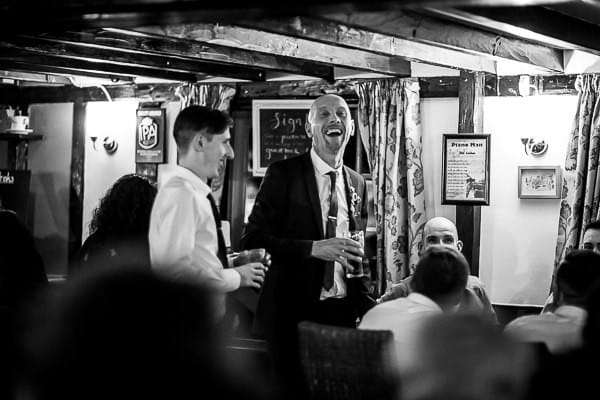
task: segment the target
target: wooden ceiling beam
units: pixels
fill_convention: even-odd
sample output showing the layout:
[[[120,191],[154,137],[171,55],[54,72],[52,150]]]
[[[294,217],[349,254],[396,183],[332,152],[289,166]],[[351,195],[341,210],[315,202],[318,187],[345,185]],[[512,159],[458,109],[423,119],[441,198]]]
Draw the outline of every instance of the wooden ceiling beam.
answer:
[[[243,20],[236,22],[236,25],[320,42],[332,45],[346,47],[388,55],[401,57],[408,60],[446,67],[475,71],[481,71],[491,73],[496,73],[496,66],[493,60],[461,51],[408,40],[346,25],[333,21],[304,17],[295,17],[286,19],[266,20]]]
[[[10,70],[6,70],[7,68],[3,62],[2,68],[6,69],[4,70],[0,70],[0,79],[6,79],[18,81],[23,81],[40,83],[47,84],[63,84],[61,85],[71,84],[69,79],[63,76],[58,75],[54,75],[49,73],[27,72]]]
[[[302,15],[315,15],[322,13],[395,10],[408,7],[443,7],[505,5],[525,5],[559,3],[565,0],[369,0],[305,0],[301,2],[274,2],[270,0],[230,0],[225,3],[196,0],[64,0],[60,2],[49,2],[45,0],[20,0],[4,2],[0,7],[0,30],[7,32],[24,32],[43,31],[52,28],[64,29],[71,28],[76,29],[107,26],[120,27],[131,27],[147,25],[160,25],[206,21],[234,21],[241,18],[263,18]]]
[[[427,12],[446,18],[450,18],[470,25],[529,39],[546,45],[569,49],[585,51],[600,55],[600,26],[577,18],[572,17],[545,7],[522,7],[517,10],[510,7],[496,7],[492,9],[483,7],[473,7],[457,9],[428,9]]]
[[[292,38],[288,36],[227,25],[197,23],[199,24],[173,25],[165,27],[145,27],[137,29],[143,32],[193,40],[204,43],[216,44],[299,59],[331,66],[335,66],[395,76],[410,76],[410,63],[399,57],[384,55],[366,51],[330,45],[300,38]]]
[[[10,61],[2,58],[2,67],[9,71],[25,71],[30,73],[45,74],[51,74],[51,76],[60,76],[65,78],[81,76],[84,77],[105,79],[110,80],[115,83],[124,82],[134,82],[134,76],[117,73],[103,72],[95,72],[79,70],[72,68],[68,68],[49,65],[39,65],[29,62]]]
[[[207,77],[201,74],[188,73],[157,69],[152,67],[123,65],[98,61],[92,61],[80,59],[41,54],[30,53],[32,52],[9,50],[0,48],[0,65],[5,65],[12,62],[22,65],[28,65],[40,72],[55,70],[58,68],[66,73],[72,72],[73,75],[94,76],[100,74],[111,75],[140,76],[156,78],[173,81],[194,82]]]
[[[416,41],[463,51],[485,56],[497,60],[507,60],[541,68],[546,71],[563,72],[563,54],[561,50],[524,40],[516,39],[480,30],[473,29],[450,21],[443,21],[432,17],[411,12],[397,11],[391,11],[383,13],[328,14],[323,17],[349,26]]]
[[[69,42],[30,36],[17,36],[0,39],[0,47],[8,49],[23,50],[31,53],[82,60],[97,61],[118,65],[138,67],[149,67],[172,72],[196,74],[201,74],[256,81],[264,80],[264,71],[244,66],[222,64],[175,56],[158,55],[139,51],[134,51],[90,45],[83,43]]]
[[[178,57],[183,59],[213,63],[228,66],[288,72],[294,74],[309,76],[329,80],[333,80],[333,68],[305,60],[301,60],[269,54],[264,54],[242,49],[196,42],[189,40],[178,39],[165,36],[148,34],[129,30],[115,29],[103,29],[96,32],[66,32],[58,34],[46,34],[41,36],[46,40],[58,43],[63,43],[100,49],[130,52],[132,54],[152,54],[157,56]]]

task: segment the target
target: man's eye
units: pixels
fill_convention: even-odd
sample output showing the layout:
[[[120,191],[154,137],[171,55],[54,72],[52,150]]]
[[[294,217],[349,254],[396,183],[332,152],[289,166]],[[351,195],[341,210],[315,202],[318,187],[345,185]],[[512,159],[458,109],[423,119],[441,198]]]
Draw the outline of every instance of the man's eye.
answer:
[[[593,247],[591,244],[587,243],[586,242],[583,246],[583,250],[584,249],[590,250],[594,248]]]
[[[435,243],[436,241],[436,239],[434,238],[427,238],[426,241],[428,243]]]
[[[338,116],[342,117],[346,117],[346,115],[347,115],[345,111],[341,111],[337,113],[338,115]]]
[[[321,117],[325,117],[329,116],[329,112],[321,112],[320,115]]]
[[[450,244],[451,244],[455,241],[454,240],[450,238],[445,238],[447,239],[443,239],[443,243]]]

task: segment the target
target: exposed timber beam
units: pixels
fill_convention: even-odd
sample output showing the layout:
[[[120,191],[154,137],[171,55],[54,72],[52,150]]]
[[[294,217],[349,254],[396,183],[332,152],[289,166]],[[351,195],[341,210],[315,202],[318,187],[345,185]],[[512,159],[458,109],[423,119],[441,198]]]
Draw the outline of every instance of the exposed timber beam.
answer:
[[[316,41],[332,45],[341,46],[393,56],[398,56],[408,60],[441,66],[476,71],[482,71],[490,73],[496,73],[496,66],[494,61],[490,59],[464,52],[408,40],[346,25],[333,21],[304,17],[294,17],[294,18],[270,20],[241,20],[235,25]]]
[[[600,26],[552,10],[544,7],[522,7],[517,10],[510,7],[496,7],[492,9],[484,7],[477,8],[447,9],[431,9],[427,12],[434,12],[441,16],[453,18],[474,26],[478,26],[496,31],[527,38],[552,46],[591,52],[600,55],[600,44],[597,39],[600,35]]]
[[[251,80],[264,80],[264,71],[246,66],[232,65],[227,65],[183,57],[153,54],[138,50],[117,49],[74,42],[60,41],[40,37],[26,36],[17,36],[0,39],[0,47],[8,49],[22,50],[32,53],[65,58],[104,62],[122,66],[147,67],[173,72],[194,74],[199,73],[238,79]]]
[[[147,25],[161,25],[215,20],[232,22],[241,18],[290,17],[296,15],[316,15],[320,13],[395,10],[407,7],[444,7],[506,5],[525,5],[559,3],[565,0],[369,0],[305,0],[301,2],[273,2],[269,0],[255,0],[251,2],[244,0],[230,0],[225,3],[196,0],[65,0],[59,2],[49,2],[45,0],[21,0],[5,2],[0,6],[0,31],[9,32],[24,32],[43,31],[54,28],[61,30],[108,26],[119,27],[133,27]],[[27,16],[26,23],[23,23],[23,16]]]
[[[516,39],[480,30],[471,29],[463,25],[451,22],[439,20],[432,17],[411,12],[397,11],[390,11],[383,13],[328,14],[324,17],[350,26],[416,41],[468,52],[489,57],[496,60],[506,60],[537,67],[548,72],[563,72],[563,55],[561,50],[524,40]]]
[[[110,76],[108,75],[140,76],[158,78],[167,80],[195,82],[206,77],[205,75],[191,73],[177,72],[142,66],[136,66],[120,65],[104,62],[62,57],[50,55],[37,54],[21,51],[9,50],[0,48],[0,65],[4,65],[11,62],[30,66],[32,70],[40,72],[50,72],[54,71],[58,68],[66,74],[89,76],[101,75]]]
[[[3,59],[2,62],[2,67],[9,71],[26,72],[36,74],[43,74],[55,77],[58,76],[64,78],[78,76],[93,78],[107,79],[115,83],[120,82],[134,82],[134,76],[115,73],[103,72],[80,71],[73,68],[67,68],[48,65],[38,65],[30,63],[10,61]]]
[[[137,29],[147,33],[166,35],[179,38],[195,40],[204,43],[217,44],[293,58],[306,60],[331,66],[336,66],[396,76],[410,76],[410,63],[398,57],[384,55],[366,51],[335,46],[299,38],[292,38],[288,36],[226,25],[208,24],[190,24],[164,27],[146,27]]]
[[[155,35],[130,30],[114,29],[103,29],[96,32],[66,32],[58,34],[46,34],[42,37],[52,42],[83,46],[98,49],[126,51],[133,55],[138,54],[151,54],[159,56],[178,57],[187,60],[195,60],[221,64],[229,66],[280,71],[329,80],[333,80],[333,68],[327,66],[293,58],[259,53],[248,50],[197,42],[190,40],[172,38],[167,36]]]
[[[27,72],[17,71],[8,70],[8,68],[3,62],[2,68],[7,70],[0,70],[0,79],[6,79],[18,81],[23,81],[43,83],[50,84],[60,84],[64,85],[71,84],[70,80],[63,76],[59,76],[46,73]]]

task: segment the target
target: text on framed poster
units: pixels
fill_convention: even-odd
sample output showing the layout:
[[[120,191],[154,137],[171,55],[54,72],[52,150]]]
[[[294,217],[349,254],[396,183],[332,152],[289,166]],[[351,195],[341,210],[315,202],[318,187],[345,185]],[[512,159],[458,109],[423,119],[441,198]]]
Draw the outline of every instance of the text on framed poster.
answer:
[[[308,112],[313,100],[254,100],[252,104],[253,150],[253,176],[264,176],[268,165],[273,162],[298,156],[309,151],[311,147],[311,139],[306,135],[305,126]]]
[[[489,205],[490,179],[490,135],[476,134],[443,134],[443,159],[442,204],[458,204]]]

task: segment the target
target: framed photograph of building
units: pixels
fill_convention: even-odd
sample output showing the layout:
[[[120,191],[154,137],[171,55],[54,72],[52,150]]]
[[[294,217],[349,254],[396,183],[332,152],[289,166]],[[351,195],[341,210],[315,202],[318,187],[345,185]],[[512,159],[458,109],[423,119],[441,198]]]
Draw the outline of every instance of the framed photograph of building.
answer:
[[[561,166],[518,166],[518,194],[519,198],[532,199],[555,199],[560,198],[561,182]]]
[[[473,205],[489,205],[490,187],[490,134],[443,134],[442,204]]]

